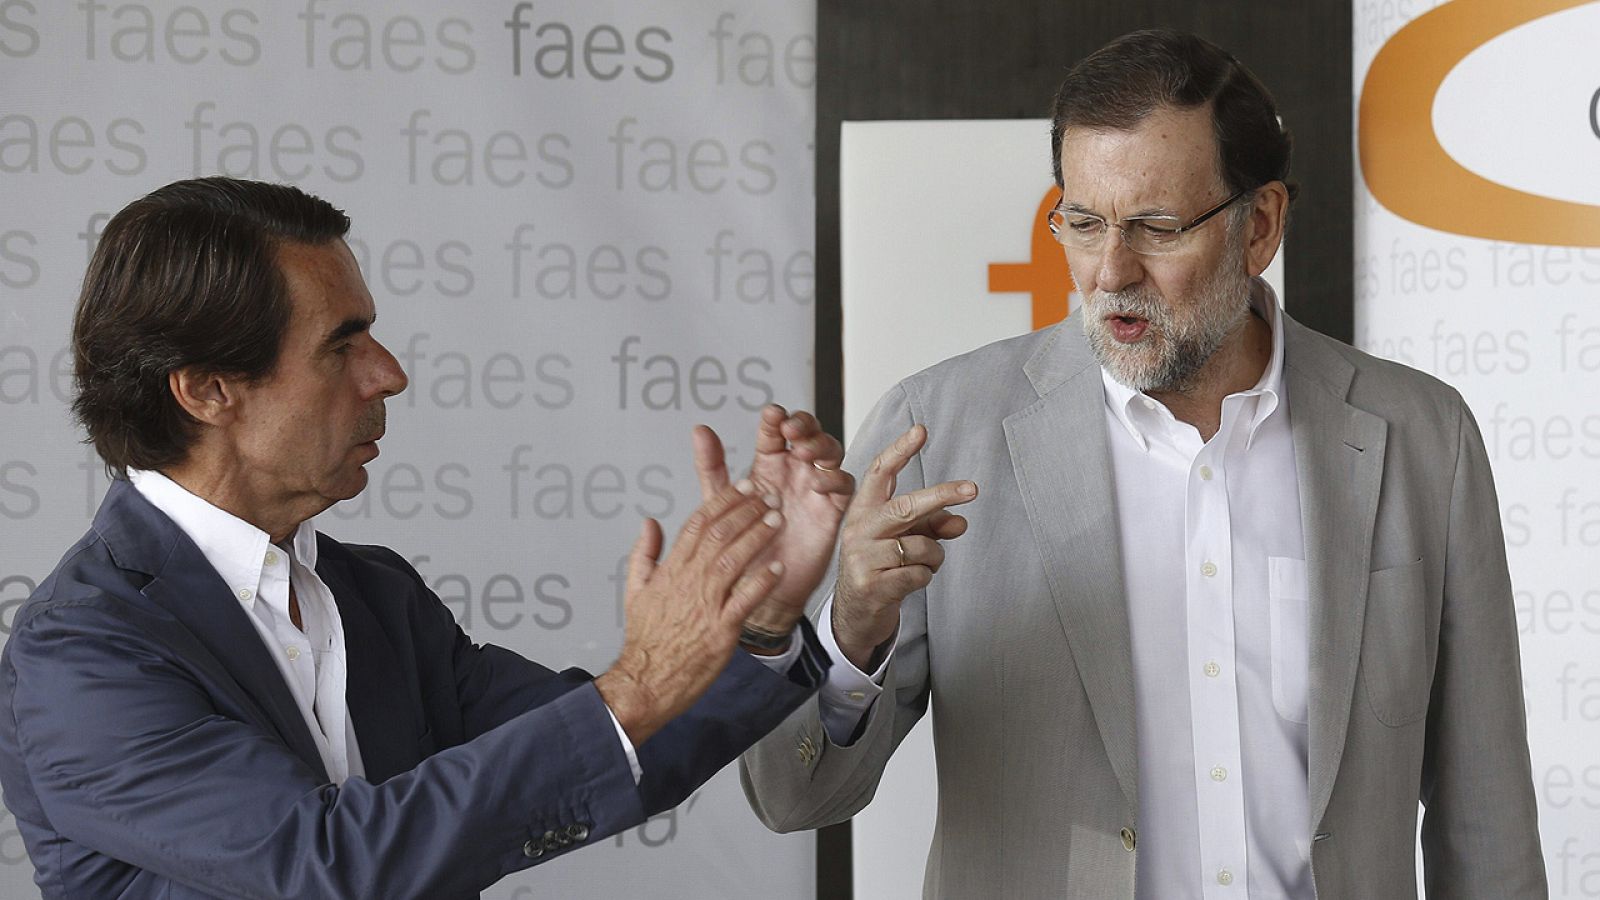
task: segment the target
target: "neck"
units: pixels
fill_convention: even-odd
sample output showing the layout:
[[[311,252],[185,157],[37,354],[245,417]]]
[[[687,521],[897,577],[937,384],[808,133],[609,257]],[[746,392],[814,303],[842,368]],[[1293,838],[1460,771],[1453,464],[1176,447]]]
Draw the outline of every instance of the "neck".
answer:
[[[292,500],[273,502],[261,499],[252,491],[248,480],[227,467],[211,465],[191,454],[191,459],[163,470],[162,474],[206,502],[266,532],[273,544],[281,544],[292,536],[301,523],[321,510],[306,510]]]
[[[1203,440],[1210,440],[1220,427],[1222,400],[1231,394],[1250,389],[1258,383],[1271,359],[1272,349],[1272,327],[1253,308],[1203,368],[1194,383],[1180,390],[1151,390],[1146,393],[1166,406],[1176,418],[1193,426],[1199,431]]]

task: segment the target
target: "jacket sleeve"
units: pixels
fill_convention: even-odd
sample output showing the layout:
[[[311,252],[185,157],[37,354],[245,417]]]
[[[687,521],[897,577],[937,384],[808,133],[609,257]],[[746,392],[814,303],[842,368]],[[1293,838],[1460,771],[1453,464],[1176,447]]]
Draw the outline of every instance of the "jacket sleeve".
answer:
[[[641,823],[654,806],[675,804],[813,691],[820,674],[800,672],[798,681],[737,657],[699,704],[641,749],[647,785],[636,786],[610,718],[597,692],[580,672],[555,674],[500,648],[474,646],[449,622],[464,724],[472,739],[432,754],[414,768],[374,784],[360,778],[331,786],[271,733],[220,713],[207,689],[121,613],[114,599],[92,594],[42,605],[15,627],[3,668],[17,750],[44,819],[65,839],[207,893],[225,897],[453,897],[474,894],[508,874]]]
[[[741,778],[750,806],[770,829],[782,832],[820,827],[842,821],[864,808],[874,795],[890,756],[926,711],[930,697],[926,623],[927,590],[914,591],[902,601],[900,623],[893,655],[886,669],[882,693],[866,713],[848,747],[832,742],[823,723],[817,699],[810,700],[741,758]],[[903,383],[881,399],[852,441],[843,466],[860,479],[877,454],[919,420]],[[911,460],[897,478],[896,493],[906,493],[926,486],[920,455]],[[837,577],[837,555],[809,606],[813,618],[821,611]],[[817,621],[816,629],[832,627],[830,623]]]
[[[1466,898],[1547,897],[1527,739],[1515,612],[1496,495],[1488,460],[1478,427],[1463,404],[1450,503],[1438,654],[1430,706],[1421,787],[1425,809],[1421,831],[1428,896]]]

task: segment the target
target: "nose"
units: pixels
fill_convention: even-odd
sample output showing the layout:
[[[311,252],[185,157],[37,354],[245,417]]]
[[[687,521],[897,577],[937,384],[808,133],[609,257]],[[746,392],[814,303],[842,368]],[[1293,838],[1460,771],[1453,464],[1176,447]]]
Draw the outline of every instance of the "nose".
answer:
[[[1114,226],[1107,229],[1099,255],[1098,263],[1095,270],[1095,283],[1098,290],[1109,292],[1120,291],[1134,284],[1143,277],[1142,258],[1128,247],[1125,234],[1120,226]]]
[[[382,343],[373,339],[372,369],[370,387],[375,396],[386,397],[398,394],[405,390],[409,382],[408,378],[395,357]]]

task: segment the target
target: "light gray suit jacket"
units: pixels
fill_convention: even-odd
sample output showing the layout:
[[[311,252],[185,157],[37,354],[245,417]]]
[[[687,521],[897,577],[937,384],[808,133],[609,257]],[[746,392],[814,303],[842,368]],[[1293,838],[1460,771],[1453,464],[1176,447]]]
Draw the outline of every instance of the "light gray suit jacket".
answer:
[[[1076,315],[1057,327],[990,345],[917,373],[887,393],[854,441],[845,465],[857,474],[895,436],[918,421],[929,427],[929,444],[898,480],[902,491],[961,477],[979,482],[980,498],[964,511],[971,523],[929,588],[906,598],[885,688],[848,748],[829,741],[814,698],[741,759],[746,795],[768,827],[785,832],[843,821],[869,803],[890,754],[932,701],[940,809],[923,891],[934,898],[1133,898],[1137,847],[1134,829],[1139,801],[1131,648],[1100,374]],[[1286,378],[1303,519],[1310,595],[1309,797],[1314,881],[1322,900],[1414,898],[1417,799],[1426,804],[1422,835],[1430,896],[1506,900],[1547,896],[1525,728],[1515,617],[1495,490],[1478,428],[1457,392],[1425,374],[1356,351],[1285,318]]]

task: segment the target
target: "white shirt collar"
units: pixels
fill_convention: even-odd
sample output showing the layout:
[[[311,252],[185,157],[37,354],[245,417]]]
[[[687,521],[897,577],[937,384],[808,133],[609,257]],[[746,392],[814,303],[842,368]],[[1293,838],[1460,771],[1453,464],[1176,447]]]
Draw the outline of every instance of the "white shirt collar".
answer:
[[[129,469],[129,480],[144,497],[172,520],[198,547],[206,559],[229,586],[235,598],[248,609],[260,584],[268,553],[272,549],[269,535],[253,525],[213,505],[156,471]],[[315,530],[310,521],[301,522],[294,533],[290,549],[296,561],[314,571],[317,559]]]
[[[1261,424],[1281,406],[1284,353],[1283,327],[1278,298],[1270,285],[1260,277],[1251,279],[1250,307],[1268,323],[1271,331],[1272,352],[1267,366],[1255,386],[1248,390],[1229,395],[1229,397],[1260,397],[1248,426],[1247,447]],[[1107,406],[1114,417],[1130,434],[1142,449],[1148,449],[1147,429],[1154,423],[1152,416],[1169,421],[1173,417],[1166,407],[1140,391],[1135,391],[1119,382],[1102,366],[1102,378]]]

